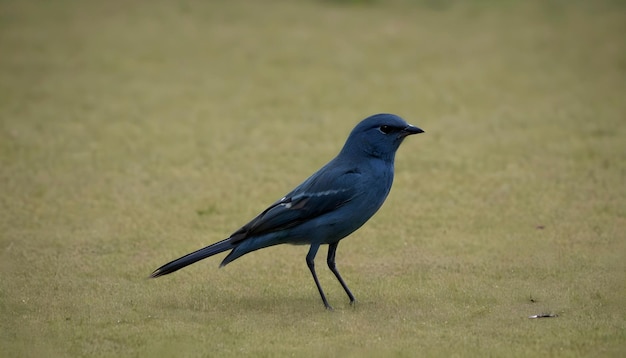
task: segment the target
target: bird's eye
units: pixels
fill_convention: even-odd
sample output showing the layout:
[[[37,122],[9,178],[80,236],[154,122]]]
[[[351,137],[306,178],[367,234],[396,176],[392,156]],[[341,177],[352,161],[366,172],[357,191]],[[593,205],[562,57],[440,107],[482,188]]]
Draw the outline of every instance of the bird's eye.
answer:
[[[380,132],[382,132],[384,134],[389,134],[392,130],[393,128],[389,126],[385,125],[383,125],[379,127]]]

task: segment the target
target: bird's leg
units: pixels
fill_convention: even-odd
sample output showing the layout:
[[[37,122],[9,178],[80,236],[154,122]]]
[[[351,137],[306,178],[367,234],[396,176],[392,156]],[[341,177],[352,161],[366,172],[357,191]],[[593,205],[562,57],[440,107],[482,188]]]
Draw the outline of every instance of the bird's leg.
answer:
[[[316,274],[314,260],[316,255],[319,248],[319,244],[312,244],[306,258],[307,265],[310,270],[323,302],[327,310],[334,310],[329,304],[327,300],[323,290],[319,282],[318,278]]]
[[[350,300],[350,304],[355,304],[355,298],[341,276],[335,265],[335,258],[336,250],[338,246],[338,242],[335,243],[329,244],[329,247],[327,259],[327,263],[329,268],[334,274],[344,289]]]

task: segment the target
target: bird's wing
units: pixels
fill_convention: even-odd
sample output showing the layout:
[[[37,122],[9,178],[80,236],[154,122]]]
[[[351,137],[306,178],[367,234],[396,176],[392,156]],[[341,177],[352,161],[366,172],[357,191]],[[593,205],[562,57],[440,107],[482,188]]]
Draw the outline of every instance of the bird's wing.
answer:
[[[316,173],[284,197],[274,203],[264,211],[230,236],[231,242],[236,243],[249,237],[287,229],[296,226],[301,223],[337,209],[353,199],[358,193],[356,186],[361,175],[359,171],[354,169],[328,168],[328,165]]]

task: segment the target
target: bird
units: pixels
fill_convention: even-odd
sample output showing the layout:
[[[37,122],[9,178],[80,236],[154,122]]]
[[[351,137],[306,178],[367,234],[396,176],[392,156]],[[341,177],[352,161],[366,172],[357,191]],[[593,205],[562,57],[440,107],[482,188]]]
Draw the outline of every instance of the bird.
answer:
[[[250,252],[280,244],[310,245],[306,258],[306,262],[326,310],[333,310],[326,297],[316,273],[314,260],[321,245],[328,245],[327,265],[341,285],[353,306],[356,299],[337,269],[335,259],[339,242],[359,228],[377,212],[389,194],[394,176],[394,162],[396,151],[407,136],[425,132],[421,129],[408,123],[398,115],[381,113],[366,117],[354,127],[338,155],[283,197],[275,202],[227,238],[188,254],[161,266],[151,274],[150,279],[169,274],[208,257],[230,250],[219,266],[222,267]]]

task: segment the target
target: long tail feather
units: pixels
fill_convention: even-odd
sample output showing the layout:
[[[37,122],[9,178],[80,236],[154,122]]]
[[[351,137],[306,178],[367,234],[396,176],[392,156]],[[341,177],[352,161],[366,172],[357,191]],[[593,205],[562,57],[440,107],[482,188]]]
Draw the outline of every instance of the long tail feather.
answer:
[[[236,244],[232,244],[230,238],[228,238],[196,251],[179,258],[168,263],[155,270],[150,276],[150,278],[154,278],[172,273],[178,270],[210,256],[229,250],[237,246]]]

